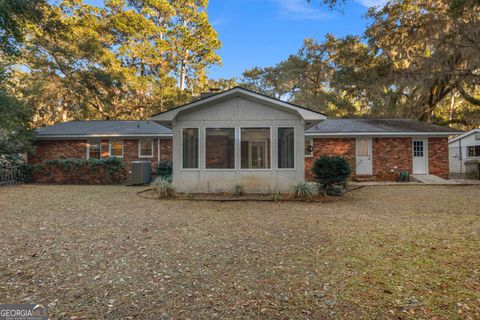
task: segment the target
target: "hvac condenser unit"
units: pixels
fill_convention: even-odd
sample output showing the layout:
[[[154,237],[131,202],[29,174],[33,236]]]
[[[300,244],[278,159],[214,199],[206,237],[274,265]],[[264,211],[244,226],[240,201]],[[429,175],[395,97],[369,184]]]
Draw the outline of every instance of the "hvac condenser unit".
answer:
[[[132,161],[131,164],[131,184],[138,185],[142,185],[149,184],[151,180],[151,165],[149,161]]]

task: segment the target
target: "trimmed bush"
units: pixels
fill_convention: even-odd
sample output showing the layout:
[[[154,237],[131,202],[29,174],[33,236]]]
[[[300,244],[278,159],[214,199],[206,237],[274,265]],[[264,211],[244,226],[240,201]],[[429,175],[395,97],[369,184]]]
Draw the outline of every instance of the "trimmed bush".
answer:
[[[152,185],[156,190],[159,194],[160,199],[161,198],[170,198],[175,196],[175,190],[171,182],[166,179],[161,177],[157,177],[153,183],[152,184]]]
[[[28,183],[32,182],[32,174],[33,168],[31,164],[26,163],[22,163],[17,165],[18,171],[18,180],[23,183]]]
[[[96,184],[110,184],[121,183],[126,180],[126,167],[122,159],[111,157],[108,158],[94,159],[84,160],[86,159],[57,159],[47,160],[33,167],[33,174],[37,182],[61,183],[73,183]]]
[[[172,161],[168,160],[163,160],[158,163],[157,171],[158,177],[161,177],[171,182],[172,180]]]
[[[318,187],[317,187],[311,183],[310,183],[303,181],[298,183],[294,186],[293,197],[300,199],[307,200],[314,198],[318,193]]]
[[[346,186],[347,179],[351,173],[351,169],[349,164],[347,160],[343,157],[337,156],[323,156],[316,160],[312,168],[312,171],[315,177],[319,184],[320,191],[325,194],[336,195],[342,192],[342,188],[345,188]]]

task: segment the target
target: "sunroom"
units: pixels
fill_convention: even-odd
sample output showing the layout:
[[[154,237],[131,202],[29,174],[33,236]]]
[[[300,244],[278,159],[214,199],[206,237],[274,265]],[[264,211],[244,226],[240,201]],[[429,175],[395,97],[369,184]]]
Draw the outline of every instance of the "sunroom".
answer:
[[[153,116],[153,120],[173,129],[173,183],[177,190],[183,192],[231,192],[236,184],[242,184],[249,193],[284,192],[290,191],[294,184],[304,179],[304,131],[327,117],[323,114],[315,112],[238,87]]]

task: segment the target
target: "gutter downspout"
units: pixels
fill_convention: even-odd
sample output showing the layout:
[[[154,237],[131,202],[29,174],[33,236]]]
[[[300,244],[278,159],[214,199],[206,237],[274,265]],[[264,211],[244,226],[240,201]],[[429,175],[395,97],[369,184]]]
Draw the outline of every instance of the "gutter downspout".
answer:
[[[460,169],[460,173],[464,174],[463,173],[463,160],[462,162],[463,157],[461,141],[461,139],[459,139],[459,153]]]

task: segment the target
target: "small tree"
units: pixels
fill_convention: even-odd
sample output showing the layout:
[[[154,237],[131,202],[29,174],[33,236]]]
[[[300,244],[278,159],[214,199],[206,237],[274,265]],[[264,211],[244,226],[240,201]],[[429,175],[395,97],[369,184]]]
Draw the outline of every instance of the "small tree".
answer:
[[[313,166],[312,170],[321,190],[325,194],[339,194],[338,186],[345,187],[346,185],[346,181],[352,171],[347,161],[344,157],[336,156],[323,156],[316,160]]]

